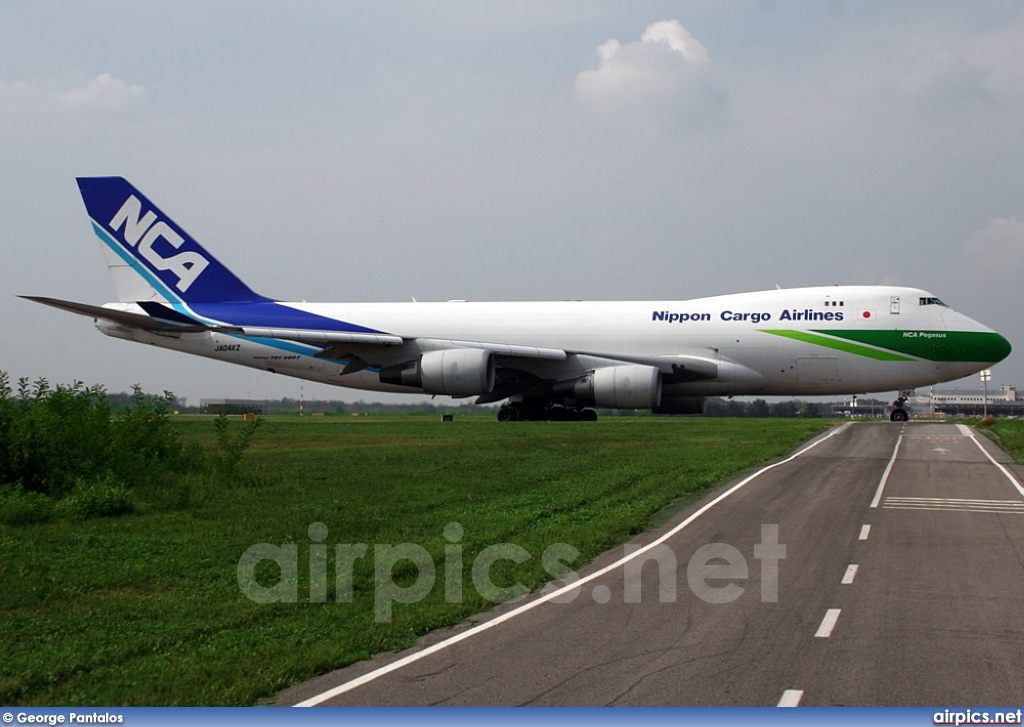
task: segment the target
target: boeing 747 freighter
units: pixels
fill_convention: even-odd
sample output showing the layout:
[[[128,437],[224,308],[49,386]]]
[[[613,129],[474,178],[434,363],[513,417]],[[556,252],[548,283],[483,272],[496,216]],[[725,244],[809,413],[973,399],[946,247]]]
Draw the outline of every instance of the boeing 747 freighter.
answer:
[[[111,272],[119,301],[98,306],[35,296],[32,300],[93,318],[100,331],[111,336],[309,380],[364,390],[472,397],[479,403],[508,401],[499,411],[500,420],[596,419],[593,407],[675,414],[701,413],[707,396],[855,394],[896,390],[899,394],[890,418],[905,421],[904,398],[906,391],[971,375],[1008,357],[1012,347],[1003,336],[948,306],[929,291],[895,286],[839,286],[775,290],[677,301],[639,301],[324,303],[284,302],[257,294],[122,177],[90,177],[77,180],[85,205]]]

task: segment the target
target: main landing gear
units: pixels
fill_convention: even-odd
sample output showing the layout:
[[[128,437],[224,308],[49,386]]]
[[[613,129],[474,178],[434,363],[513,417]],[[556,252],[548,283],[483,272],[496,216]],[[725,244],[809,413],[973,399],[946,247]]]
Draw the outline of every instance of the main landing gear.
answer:
[[[598,421],[597,412],[591,409],[575,409],[559,406],[530,406],[517,402],[506,404],[499,409],[497,417],[499,421]]]

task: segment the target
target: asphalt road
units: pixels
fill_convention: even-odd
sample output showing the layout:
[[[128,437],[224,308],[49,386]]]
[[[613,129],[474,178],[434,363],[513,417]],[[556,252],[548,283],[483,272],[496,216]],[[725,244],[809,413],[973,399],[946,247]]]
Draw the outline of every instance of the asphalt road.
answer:
[[[844,426],[808,450],[690,508],[663,528],[604,556],[580,572],[578,588],[553,601],[538,594],[480,617],[480,623],[432,635],[407,653],[383,655],[283,693],[279,703],[374,706],[465,705],[673,706],[694,705],[1008,705],[1024,705],[1024,499],[1020,472],[998,467],[985,453],[1002,463],[1010,459],[983,437],[952,423],[859,423]],[[628,563],[615,565],[625,554],[664,538]]]

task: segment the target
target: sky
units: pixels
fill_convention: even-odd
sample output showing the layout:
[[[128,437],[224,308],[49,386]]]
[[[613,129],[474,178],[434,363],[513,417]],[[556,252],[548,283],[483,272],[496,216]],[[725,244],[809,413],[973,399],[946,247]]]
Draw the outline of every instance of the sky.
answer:
[[[195,404],[202,398],[298,398],[300,381],[109,338],[84,318],[21,300],[16,295],[39,295],[100,304],[116,298],[75,184],[75,176],[125,176],[259,293],[280,299],[332,301],[618,299],[679,300],[734,292],[833,284],[896,284],[922,288],[1004,334],[1018,351],[994,370],[994,384],[1024,384],[1024,4],[1017,2],[735,0],[649,1],[281,2],[0,0],[0,212],[5,225],[0,266],[0,371],[60,383],[100,383],[110,391],[171,391]],[[306,382],[305,397],[372,401],[386,397]]]

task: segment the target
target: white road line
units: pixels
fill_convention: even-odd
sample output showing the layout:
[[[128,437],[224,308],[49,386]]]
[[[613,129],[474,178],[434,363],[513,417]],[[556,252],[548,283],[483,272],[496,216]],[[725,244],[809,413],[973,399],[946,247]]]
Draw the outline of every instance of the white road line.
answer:
[[[1019,493],[1024,497],[1024,488],[1015,476],[1005,467],[1000,463],[996,461],[980,442],[972,429],[962,424],[957,425],[963,435],[970,437],[987,458],[995,465],[1014,486]]]
[[[815,635],[816,638],[826,638],[830,637],[837,623],[841,609],[829,609],[819,627]]]
[[[901,433],[896,443],[891,459],[890,459],[881,479],[874,497],[870,505],[871,508],[877,508],[882,496],[888,478],[896,460],[901,443],[903,439],[903,434]]]
[[[927,511],[938,512],[956,512],[982,514],[1019,514],[1024,515],[1024,506],[1020,509],[1013,510],[990,508],[942,506],[942,507],[906,504],[884,504],[883,509]]]
[[[845,585],[852,584],[854,581],[858,568],[858,564],[852,564],[848,566],[848,567],[842,579],[841,583]]]
[[[858,540],[862,541],[866,541],[868,539],[871,528],[871,524],[864,524],[861,530],[859,535]]]
[[[1016,508],[1022,505],[1021,500],[999,500],[968,498],[936,498],[909,496],[890,496],[886,498],[886,502],[910,502],[933,503],[947,503],[961,505],[974,505],[1008,507]]]
[[[990,500],[906,497],[886,497],[882,508],[891,509],[909,509],[939,511],[989,513],[1005,513],[1024,514],[1024,501],[1018,500]]]
[[[579,588],[585,584],[601,577],[650,551],[676,535],[718,504],[764,473],[788,463],[848,428],[852,424],[848,421],[784,459],[759,469],[702,507],[662,536],[613,563],[587,576],[566,585],[481,624],[438,643],[314,696],[295,705],[299,707],[315,706],[441,651],[484,632],[533,609]]]
[[[803,690],[787,689],[783,694],[776,707],[798,707],[804,694]]]

